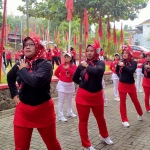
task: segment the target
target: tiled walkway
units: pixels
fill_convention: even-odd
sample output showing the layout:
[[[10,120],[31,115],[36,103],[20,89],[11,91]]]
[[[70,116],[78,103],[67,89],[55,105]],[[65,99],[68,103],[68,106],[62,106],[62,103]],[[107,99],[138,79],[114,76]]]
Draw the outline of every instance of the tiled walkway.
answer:
[[[150,150],[150,114],[146,112],[145,112],[143,100],[143,93],[138,94],[139,99],[143,109],[144,114],[143,115],[143,121],[138,121],[137,118],[137,114],[132,102],[128,96],[127,101],[127,107],[130,126],[130,128],[125,128],[121,123],[119,111],[119,102],[114,101],[113,94],[113,90],[112,85],[109,86],[107,86],[105,90],[107,95],[108,101],[108,107],[105,107],[105,115],[109,132],[111,138],[114,142],[114,146],[109,146],[102,142],[99,136],[97,125],[92,113],[90,114],[89,125],[89,136],[93,145],[96,149],[97,150]],[[82,150],[82,148],[79,136],[78,129],[78,118],[70,118],[67,120],[69,121],[64,123],[57,120],[57,135],[63,150]],[[0,150],[13,150],[14,148],[13,135],[13,116],[9,116],[7,117],[5,116],[0,119]],[[46,150],[46,148],[38,133],[35,128],[32,138],[31,145],[31,150]],[[57,114],[57,99],[55,99],[55,108]],[[73,102],[73,109],[76,114],[75,102]]]

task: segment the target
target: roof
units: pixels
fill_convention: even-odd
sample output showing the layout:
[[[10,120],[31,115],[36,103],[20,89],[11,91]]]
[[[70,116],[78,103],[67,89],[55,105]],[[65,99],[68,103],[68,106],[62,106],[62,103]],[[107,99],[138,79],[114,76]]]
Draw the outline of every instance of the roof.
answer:
[[[149,24],[150,24],[150,19],[149,19],[147,20],[146,20],[140,24],[138,25]]]

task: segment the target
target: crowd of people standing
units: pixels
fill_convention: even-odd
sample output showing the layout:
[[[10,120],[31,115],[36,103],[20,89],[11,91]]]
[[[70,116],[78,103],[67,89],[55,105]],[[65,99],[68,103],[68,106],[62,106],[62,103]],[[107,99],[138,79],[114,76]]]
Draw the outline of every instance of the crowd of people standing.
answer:
[[[13,98],[16,104],[16,108],[14,118],[14,130],[15,148],[16,150],[23,149],[29,150],[33,128],[37,128],[45,144],[49,150],[53,149],[60,150],[62,149],[56,136],[56,119],[53,100],[52,100],[50,92],[50,85],[53,74],[59,79],[56,89],[58,93],[58,111],[57,116],[59,121],[66,122],[67,120],[63,112],[63,105],[66,98],[67,104],[67,112],[66,116],[74,118],[78,116],[79,122],[78,127],[82,145],[84,150],[96,150],[92,144],[88,135],[88,122],[90,110],[92,110],[94,116],[97,122],[100,137],[106,144],[111,145],[114,143],[110,138],[107,127],[106,121],[104,115],[104,106],[107,106],[107,99],[104,90],[105,85],[103,76],[105,71],[104,51],[97,42],[88,45],[85,53],[86,59],[77,66],[76,61],[76,50],[72,47],[70,48],[70,52],[66,52],[62,55],[62,50],[55,44],[53,48],[47,47],[46,50],[44,48],[36,37],[25,37],[23,44],[23,50],[15,52],[14,57],[16,63],[7,74],[7,79],[12,98]],[[150,52],[145,56],[142,52],[140,55],[140,60],[135,61],[132,54],[132,50],[128,47],[123,49],[121,54],[117,53],[114,54],[114,59],[110,65],[110,70],[112,71],[112,75],[114,99],[120,103],[120,115],[121,121],[124,127],[129,127],[130,125],[127,115],[126,102],[126,97],[128,93],[137,111],[137,119],[141,122],[143,113],[140,103],[138,99],[137,92],[142,92],[141,81],[144,91],[144,96],[145,108],[147,112],[150,112],[149,98],[150,96]],[[78,86],[75,97],[77,113],[76,115],[72,109],[72,102],[73,94],[75,91],[75,82]],[[8,64],[11,65],[12,53],[8,50],[5,56]],[[136,70],[137,81],[135,85],[134,74]],[[19,83],[19,91],[17,90],[16,81]],[[53,73],[55,66],[56,63],[57,67]],[[61,58],[65,59],[62,62]]]

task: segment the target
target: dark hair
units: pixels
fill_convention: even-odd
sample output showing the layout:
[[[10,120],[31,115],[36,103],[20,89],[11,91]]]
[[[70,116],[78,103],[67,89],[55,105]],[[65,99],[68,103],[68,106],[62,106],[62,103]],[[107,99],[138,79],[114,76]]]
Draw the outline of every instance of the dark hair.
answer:
[[[73,49],[73,47],[70,47],[71,52]]]
[[[144,59],[146,56],[142,51],[140,54],[141,55],[142,53]]]
[[[120,55],[116,53],[116,54],[113,55],[115,56],[120,56]]]

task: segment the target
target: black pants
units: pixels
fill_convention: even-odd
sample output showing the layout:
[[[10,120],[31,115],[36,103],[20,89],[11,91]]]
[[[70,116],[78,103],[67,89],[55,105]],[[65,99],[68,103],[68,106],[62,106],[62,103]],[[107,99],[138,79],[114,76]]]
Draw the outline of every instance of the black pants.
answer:
[[[52,65],[54,70],[54,61],[58,67],[59,64],[58,61],[58,58],[56,57],[52,57]]]
[[[7,59],[7,68],[9,65],[9,63],[12,68],[12,59]]]
[[[56,58],[58,58],[58,62],[60,66],[61,63],[61,57],[60,56]]]

